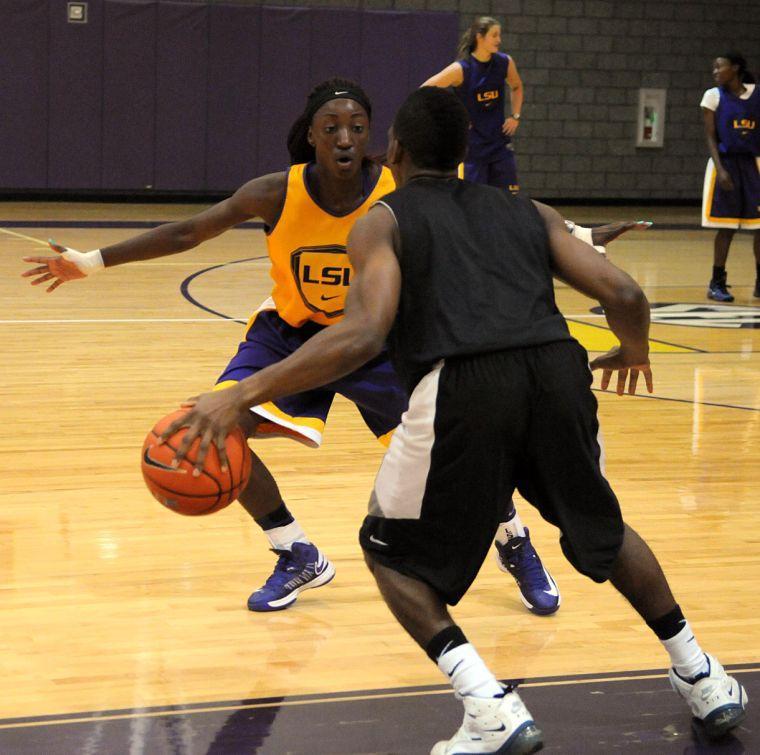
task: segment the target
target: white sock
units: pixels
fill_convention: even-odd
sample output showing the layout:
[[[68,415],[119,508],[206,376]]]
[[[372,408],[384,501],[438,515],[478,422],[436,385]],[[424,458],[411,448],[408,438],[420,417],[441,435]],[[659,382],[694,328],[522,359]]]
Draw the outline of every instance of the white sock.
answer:
[[[522,522],[513,502],[510,502],[512,514],[507,521],[500,523],[497,528],[495,539],[499,544],[504,545],[510,540],[516,537],[525,537],[526,533]]]
[[[442,654],[438,660],[437,664],[439,668],[447,677],[459,697],[470,696],[487,698],[504,695],[504,690],[482,660],[472,644],[468,643],[458,646]]]
[[[293,542],[302,542],[306,543],[310,542],[298,522],[296,520],[286,525],[269,529],[264,531],[272,547],[277,550],[290,550]]]
[[[700,674],[708,672],[708,663],[704,653],[696,639],[688,622],[684,619],[684,626],[674,637],[661,641],[670,656],[671,663],[677,673],[684,678],[690,680]]]

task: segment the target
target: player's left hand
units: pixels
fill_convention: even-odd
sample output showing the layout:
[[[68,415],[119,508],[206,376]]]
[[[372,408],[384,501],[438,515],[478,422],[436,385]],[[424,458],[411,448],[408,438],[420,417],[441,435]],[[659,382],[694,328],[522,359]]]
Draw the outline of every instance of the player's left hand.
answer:
[[[516,118],[508,117],[504,122],[502,126],[502,131],[505,135],[510,136],[514,135],[519,125],[519,122]]]
[[[240,406],[235,386],[223,390],[206,393],[183,402],[183,406],[190,406],[190,411],[167,427],[159,439],[159,445],[183,427],[188,427],[172,463],[176,468],[185,457],[196,438],[200,438],[200,445],[196,458],[193,473],[196,477],[200,475],[211,443],[217,447],[222,471],[228,470],[228,461],[225,444],[226,438],[240,422]]]
[[[80,256],[82,254],[55,243],[51,239],[48,243],[51,249],[56,252],[56,256],[28,256],[23,258],[24,262],[34,263],[39,266],[27,270],[22,273],[22,277],[32,277],[31,285],[35,286],[52,281],[46,289],[48,293],[53,291],[65,282],[87,277],[87,272],[66,253],[73,252]]]
[[[654,224],[650,221],[640,221],[626,221],[606,224],[592,228],[592,237],[593,245],[600,246],[606,246],[623,234],[631,230],[639,231],[646,230]]]
[[[626,392],[626,383],[628,394],[633,396],[636,392],[639,376],[643,374],[649,394],[653,392],[653,379],[649,359],[644,355],[629,355],[621,347],[615,346],[607,353],[592,360],[590,366],[592,370],[602,370],[602,376],[600,386],[603,391],[607,391],[613,372],[618,371],[616,393],[621,396]]]

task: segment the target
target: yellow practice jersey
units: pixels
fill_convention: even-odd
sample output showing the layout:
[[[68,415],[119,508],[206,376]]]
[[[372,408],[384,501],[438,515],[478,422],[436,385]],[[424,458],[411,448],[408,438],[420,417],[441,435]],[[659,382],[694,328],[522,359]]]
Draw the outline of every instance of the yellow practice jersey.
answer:
[[[341,319],[352,272],[346,249],[348,235],[356,220],[364,215],[377,200],[396,189],[390,170],[383,167],[375,186],[362,204],[349,214],[337,216],[320,207],[310,194],[305,181],[306,164],[296,164],[289,168],[285,202],[280,217],[266,239],[271,263],[270,274],[274,282],[273,297],[279,316],[293,327],[299,327],[309,320],[324,325],[334,324]]]

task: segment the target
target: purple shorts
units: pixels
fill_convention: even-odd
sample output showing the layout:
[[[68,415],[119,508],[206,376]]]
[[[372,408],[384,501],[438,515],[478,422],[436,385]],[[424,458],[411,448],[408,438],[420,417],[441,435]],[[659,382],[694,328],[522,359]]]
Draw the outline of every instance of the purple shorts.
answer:
[[[252,412],[268,420],[258,425],[256,437],[291,437],[311,447],[318,447],[321,443],[325,424],[335,393],[340,394],[355,404],[368,427],[381,442],[387,445],[408,404],[408,398],[384,350],[380,355],[352,373],[321,388],[296,394],[250,408]],[[287,357],[324,327],[310,322],[299,328],[292,327],[282,319],[274,308],[269,309],[266,302],[249,323],[245,339],[217,382],[215,389],[222,389],[231,383],[238,382],[262,369]]]
[[[746,229],[751,230],[760,229],[760,159],[748,154],[721,154],[721,163],[731,177],[734,187],[733,191],[724,191],[717,182],[717,174],[712,158],[707,162],[703,190],[702,226],[709,228]]]
[[[507,189],[513,193],[519,192],[519,185],[515,157],[511,146],[507,145],[496,157],[490,158],[486,161],[473,161],[465,160],[463,178],[468,181]]]

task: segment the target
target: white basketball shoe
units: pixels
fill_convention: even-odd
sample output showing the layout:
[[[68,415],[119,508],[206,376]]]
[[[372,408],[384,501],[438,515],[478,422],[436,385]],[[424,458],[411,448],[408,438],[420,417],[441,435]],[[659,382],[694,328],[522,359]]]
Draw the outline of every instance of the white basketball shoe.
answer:
[[[472,753],[485,753],[503,755],[527,755],[541,750],[543,745],[541,732],[536,726],[531,715],[516,692],[508,691],[503,697],[481,698],[466,696],[462,699],[465,711],[463,724],[450,740],[438,742],[431,751],[431,755],[468,755]]]
[[[742,685],[732,677],[728,676],[720,663],[712,656],[705,653],[708,665],[708,673],[692,683],[683,678],[672,667],[669,672],[669,678],[672,686],[687,702],[694,716],[702,725],[708,736],[712,738],[719,738],[738,725],[746,715],[747,694]]]

